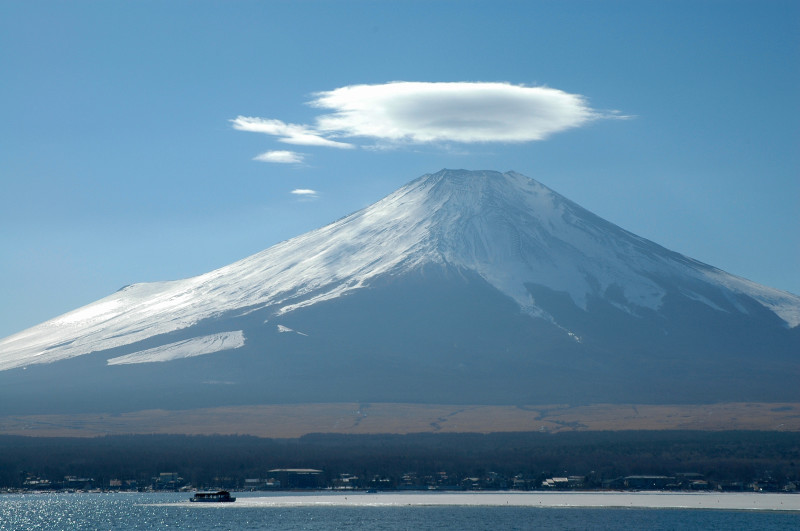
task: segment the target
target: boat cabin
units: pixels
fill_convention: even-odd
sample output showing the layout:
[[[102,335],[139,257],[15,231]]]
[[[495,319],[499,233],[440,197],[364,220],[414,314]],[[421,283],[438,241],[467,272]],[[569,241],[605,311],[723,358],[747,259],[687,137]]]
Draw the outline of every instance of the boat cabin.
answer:
[[[229,492],[224,490],[219,491],[205,492],[198,492],[189,500],[192,502],[233,502],[237,499],[231,496]]]

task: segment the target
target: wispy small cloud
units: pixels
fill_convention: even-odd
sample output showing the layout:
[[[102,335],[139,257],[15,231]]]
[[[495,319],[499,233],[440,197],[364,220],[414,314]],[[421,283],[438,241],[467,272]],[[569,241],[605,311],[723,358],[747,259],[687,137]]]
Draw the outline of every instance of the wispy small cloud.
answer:
[[[298,196],[305,199],[312,199],[318,197],[318,191],[311,189],[294,189],[290,193]]]
[[[375,85],[353,85],[315,94],[310,106],[332,112],[317,116],[313,125],[288,124],[278,120],[239,116],[232,121],[236,129],[276,135],[283,142],[303,145],[351,148],[358,142],[362,147],[396,147],[403,144],[448,143],[519,143],[543,140],[556,133],[585,125],[597,119],[625,117],[613,112],[602,112],[591,108],[584,97],[548,87],[476,82],[439,83],[423,82],[394,82]]]
[[[279,150],[277,151],[269,151],[256,156],[253,160],[267,162],[288,164],[293,163],[298,164],[304,162],[304,154],[291,151],[283,151]]]
[[[330,140],[321,136],[308,126],[285,123],[279,120],[251,117],[239,116],[231,121],[235,129],[245,131],[262,133],[281,137],[279,141],[290,144],[296,145],[319,146],[342,148],[346,149],[353,148],[351,144]]]

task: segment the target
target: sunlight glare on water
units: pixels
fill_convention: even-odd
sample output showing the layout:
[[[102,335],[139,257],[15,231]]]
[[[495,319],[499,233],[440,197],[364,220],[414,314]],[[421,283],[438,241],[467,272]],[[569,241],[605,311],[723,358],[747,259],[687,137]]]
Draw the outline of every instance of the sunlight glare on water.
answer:
[[[109,493],[105,494],[75,493],[71,494],[18,494],[0,495],[0,530],[165,529],[287,529],[291,530],[354,529],[392,530],[407,529],[575,529],[615,529],[626,528],[655,530],[690,529],[739,529],[785,530],[797,525],[798,512],[611,508],[467,506],[347,506],[337,505],[315,506],[253,506],[229,504],[200,507],[187,503],[188,494]],[[246,493],[237,493],[237,498],[244,501],[253,496]]]

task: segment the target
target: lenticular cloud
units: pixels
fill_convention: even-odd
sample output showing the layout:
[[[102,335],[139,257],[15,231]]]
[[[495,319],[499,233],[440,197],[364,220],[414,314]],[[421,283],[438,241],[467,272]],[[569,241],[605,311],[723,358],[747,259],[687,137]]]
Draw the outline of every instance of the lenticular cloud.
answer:
[[[354,85],[316,94],[310,105],[335,111],[318,117],[316,129],[323,134],[344,137],[368,137],[382,140],[420,143],[433,142],[523,142],[541,140],[553,133],[582,125],[599,116],[586,103],[583,97],[550,88],[520,86],[502,83],[441,83],[398,82],[380,85]]]
[[[584,97],[555,89],[498,83],[459,82],[455,83],[394,82],[380,85],[353,85],[315,94],[310,106],[331,112],[316,117],[314,125],[287,124],[273,119],[238,117],[232,121],[236,129],[278,135],[280,141],[292,144],[337,147],[354,147],[341,139],[362,139],[387,143],[431,143],[454,142],[461,143],[494,142],[516,143],[542,140],[554,133],[581,126],[604,115],[589,107]]]

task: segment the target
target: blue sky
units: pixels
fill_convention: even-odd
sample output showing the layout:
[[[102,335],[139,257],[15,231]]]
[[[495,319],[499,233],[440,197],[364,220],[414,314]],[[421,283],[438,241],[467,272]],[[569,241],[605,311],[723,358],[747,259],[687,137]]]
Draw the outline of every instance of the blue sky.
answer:
[[[0,338],[108,295],[125,284],[190,277],[232,262],[366,206],[418,176],[445,168],[514,170],[534,178],[619,226],[686,255],[763,284],[800,294],[800,3],[795,1],[545,2],[298,1],[294,2],[116,1],[35,2],[0,1]],[[508,104],[508,121],[480,130],[466,123],[424,132],[420,121],[379,120],[375,107],[391,113],[408,103],[419,116],[450,95],[433,91],[465,82],[465,98],[487,103],[475,112]],[[518,135],[498,140],[504,125],[515,126],[515,89],[540,112],[552,113],[557,124],[526,116]],[[353,111],[350,107],[365,98],[377,106]],[[377,120],[399,134],[369,129]],[[340,98],[334,106],[319,107],[325,96]],[[322,127],[332,114],[340,127]],[[367,91],[352,97],[353,86],[365,86]]]

